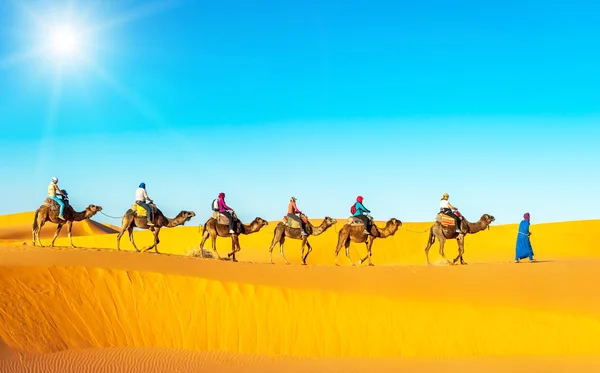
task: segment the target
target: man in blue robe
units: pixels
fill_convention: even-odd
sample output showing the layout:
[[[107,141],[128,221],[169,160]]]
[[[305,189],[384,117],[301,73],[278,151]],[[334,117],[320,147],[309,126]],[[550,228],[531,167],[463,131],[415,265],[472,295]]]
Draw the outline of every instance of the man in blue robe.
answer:
[[[530,240],[531,233],[529,229],[530,225],[530,214],[525,212],[523,219],[520,224],[516,244],[516,250],[515,263],[519,263],[519,259],[529,258],[530,263],[534,261],[533,256],[534,255]]]

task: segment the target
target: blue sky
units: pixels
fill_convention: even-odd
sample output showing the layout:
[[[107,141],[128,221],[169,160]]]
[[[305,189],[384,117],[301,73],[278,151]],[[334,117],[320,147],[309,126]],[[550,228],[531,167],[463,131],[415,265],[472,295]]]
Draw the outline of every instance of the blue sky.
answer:
[[[284,216],[290,195],[297,196],[299,207],[312,217],[345,217],[358,194],[377,219],[396,217],[404,221],[432,221],[444,191],[470,221],[485,213],[494,214],[499,224],[517,222],[529,210],[533,223],[598,218],[597,200],[600,127],[600,27],[596,19],[600,6],[590,2],[526,1],[364,1],[242,2],[168,1],[146,2],[129,0],[116,2],[92,1],[0,2],[0,156],[3,161],[0,214],[35,210],[43,200],[50,177],[57,176],[78,210],[90,203],[102,205],[107,214],[120,217],[132,202],[137,184],[146,182],[149,194],[169,217],[184,209],[198,213],[192,224],[201,224],[210,216],[209,205],[221,190],[244,221],[259,216],[271,220]],[[73,23],[81,36],[76,51],[85,58],[28,53],[46,40],[38,27],[40,23],[63,25]],[[119,225],[118,221],[98,215],[97,220]]]

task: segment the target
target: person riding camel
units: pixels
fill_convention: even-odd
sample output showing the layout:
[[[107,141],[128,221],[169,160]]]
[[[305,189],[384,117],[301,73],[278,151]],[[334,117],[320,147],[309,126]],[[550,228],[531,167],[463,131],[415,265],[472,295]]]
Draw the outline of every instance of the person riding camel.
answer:
[[[229,221],[229,233],[231,234],[235,233],[233,229],[234,225],[233,214],[234,210],[225,203],[225,193],[221,192],[218,197],[218,203],[219,213],[220,213],[227,217]]]
[[[142,182],[137,189],[135,194],[136,204],[145,209],[147,213],[147,225],[150,226],[154,225],[153,221],[152,210],[146,201],[153,203],[153,201],[148,195],[146,191],[146,186],[144,182]]]
[[[300,224],[301,228],[301,233],[302,237],[307,235],[305,227],[305,224],[301,217],[302,212],[297,208],[296,202],[297,198],[293,197],[291,197],[288,206],[288,210],[287,217],[296,221]]]
[[[66,195],[58,186],[58,177],[53,177],[48,187],[48,197],[58,203],[59,207],[59,213],[58,218],[62,220],[66,220],[63,216],[65,206],[65,202],[60,198],[56,195],[59,195],[66,199]]]
[[[352,210],[356,211],[351,215],[359,219],[363,222],[364,226],[364,233],[368,235],[370,231],[371,226],[371,220],[368,215],[370,212],[362,203],[364,199],[362,196],[358,196]]]
[[[461,232],[460,225],[460,219],[453,211],[453,210],[457,210],[457,208],[451,205],[449,201],[449,195],[448,193],[444,193],[440,201],[440,212],[441,212],[451,217],[455,220],[456,230],[457,234]]]

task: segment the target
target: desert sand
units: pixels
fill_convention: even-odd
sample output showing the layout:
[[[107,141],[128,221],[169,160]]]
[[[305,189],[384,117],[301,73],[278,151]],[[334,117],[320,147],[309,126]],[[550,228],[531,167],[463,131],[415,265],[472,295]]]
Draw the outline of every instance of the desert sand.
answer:
[[[0,372],[279,372],[324,371],[331,372],[396,371],[427,372],[504,372],[510,370],[526,372],[594,372],[600,370],[600,298],[596,289],[600,271],[600,250],[593,237],[600,229],[599,220],[532,225],[532,240],[538,263],[513,263],[517,225],[492,225],[491,229],[466,237],[465,266],[449,266],[439,259],[437,241],[429,254],[435,266],[425,266],[424,248],[430,223],[406,223],[394,236],[373,243],[373,267],[352,267],[341,252],[339,268],[332,265],[337,233],[345,219],[319,237],[309,237],[314,249],[304,266],[300,265],[300,241],[286,240],[286,256],[292,265],[285,265],[276,246],[274,254],[276,265],[268,264],[270,244],[276,222],[271,222],[258,233],[240,238],[241,248],[237,263],[194,257],[202,234],[196,225],[161,230],[160,254],[135,252],[125,236],[122,240],[122,251],[117,251],[115,227],[91,221],[75,223],[73,241],[78,248],[67,247],[66,231],[61,233],[55,248],[31,246],[31,212],[0,217]],[[141,247],[152,244],[151,232],[135,231],[135,241]],[[353,244],[350,251],[354,261],[365,255],[365,244]],[[231,246],[230,239],[218,238],[218,253],[225,256]],[[44,227],[42,241],[47,246],[56,226],[51,223]],[[447,257],[457,256],[456,242],[446,244]]]

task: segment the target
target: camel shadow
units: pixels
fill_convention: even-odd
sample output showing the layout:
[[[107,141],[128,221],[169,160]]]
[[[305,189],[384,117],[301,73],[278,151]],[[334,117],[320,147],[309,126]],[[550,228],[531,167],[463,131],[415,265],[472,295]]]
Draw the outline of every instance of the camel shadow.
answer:
[[[192,254],[192,256],[205,259],[212,259],[224,261],[232,261],[232,257],[224,257],[218,258],[212,250],[203,248],[201,251],[197,250]]]
[[[17,351],[9,347],[1,337],[0,340],[0,360],[8,359],[16,355]]]

